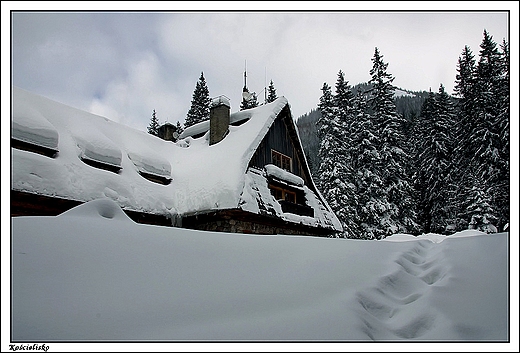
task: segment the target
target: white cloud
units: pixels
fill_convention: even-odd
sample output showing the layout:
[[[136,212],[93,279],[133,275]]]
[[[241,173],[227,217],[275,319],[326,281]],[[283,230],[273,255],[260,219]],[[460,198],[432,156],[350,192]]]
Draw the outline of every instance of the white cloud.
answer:
[[[102,97],[95,97],[90,104],[89,111],[95,114],[101,115],[141,130],[145,129],[149,122],[153,108],[155,109],[161,122],[168,120],[173,123],[187,112],[185,99],[176,92],[174,85],[168,85],[168,81],[163,75],[164,70],[156,54],[152,52],[140,53],[135,59],[129,60],[126,69],[127,75],[109,82]]]
[[[233,112],[238,110],[241,100],[244,64],[247,59],[248,85],[263,100],[262,88],[272,79],[278,94],[288,97],[295,118],[317,106],[323,81],[334,87],[338,71],[342,70],[351,84],[368,81],[374,47],[379,48],[397,85],[403,88],[417,90],[437,90],[441,82],[450,93],[455,78],[457,59],[465,45],[469,45],[477,57],[484,27],[500,42],[507,33],[507,13],[462,13],[430,12],[426,13],[300,12],[214,12],[148,13],[21,13],[13,15],[13,83],[20,87],[82,109],[88,109],[141,129],[148,125],[152,108],[156,109],[160,119],[183,120],[189,108],[196,82],[203,71],[212,97],[223,93],[230,98]]]

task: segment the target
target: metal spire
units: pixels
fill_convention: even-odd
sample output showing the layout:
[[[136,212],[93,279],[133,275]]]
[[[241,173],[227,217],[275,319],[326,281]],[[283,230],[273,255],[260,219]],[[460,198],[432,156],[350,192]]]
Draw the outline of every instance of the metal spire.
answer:
[[[245,59],[244,79],[244,85],[243,92],[248,91],[247,88],[247,73],[246,75],[247,69],[247,63]]]

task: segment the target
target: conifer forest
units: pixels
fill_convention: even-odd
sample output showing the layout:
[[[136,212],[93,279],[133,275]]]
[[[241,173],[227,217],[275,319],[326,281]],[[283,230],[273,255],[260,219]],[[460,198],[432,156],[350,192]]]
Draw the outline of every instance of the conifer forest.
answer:
[[[490,233],[509,230],[510,181],[509,174],[510,149],[509,140],[510,92],[509,81],[509,45],[505,40],[497,44],[485,29],[479,51],[475,53],[467,46],[462,50],[454,70],[455,85],[453,96],[447,93],[442,83],[436,88],[421,92],[407,92],[394,86],[394,80],[382,53],[375,47],[369,81],[352,86],[343,72],[339,70],[334,87],[324,82],[318,108],[298,118],[297,123],[309,166],[320,191],[343,224],[344,229],[343,238],[380,239],[396,233],[424,234],[428,233],[451,234],[466,229],[475,229]],[[397,96],[396,91],[406,92]]]

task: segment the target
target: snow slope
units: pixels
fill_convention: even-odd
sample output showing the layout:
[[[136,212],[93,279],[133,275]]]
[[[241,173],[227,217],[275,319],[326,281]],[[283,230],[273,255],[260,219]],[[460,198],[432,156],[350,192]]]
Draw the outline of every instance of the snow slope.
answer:
[[[125,215],[114,201],[106,198],[86,203],[55,217],[20,217],[12,219],[12,338],[16,341],[46,342],[65,341],[184,341],[321,341],[364,342],[379,341],[400,342],[405,341],[506,342],[509,338],[509,233],[490,234],[470,230],[447,237],[431,234],[417,237],[401,234],[379,241],[369,241],[291,236],[257,236],[196,231],[136,224]]]

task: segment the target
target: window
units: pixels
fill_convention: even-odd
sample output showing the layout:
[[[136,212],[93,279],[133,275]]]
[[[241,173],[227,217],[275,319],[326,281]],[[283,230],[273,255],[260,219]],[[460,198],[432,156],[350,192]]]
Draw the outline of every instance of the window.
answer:
[[[294,191],[269,183],[269,188],[273,197],[274,197],[281,206],[282,212],[286,213],[290,213],[302,216],[314,217],[314,209],[311,207],[305,204],[302,198],[305,195],[297,195],[298,191]]]
[[[290,172],[292,172],[292,162],[291,158],[285,155],[274,150],[272,150],[272,163],[280,168]]]
[[[271,185],[269,185],[270,191],[271,189],[271,194],[273,195],[276,200],[282,200],[287,201],[292,203],[296,203],[296,193],[288,190],[284,189]]]
[[[55,158],[59,152],[56,148],[52,148],[39,145],[11,138],[11,147],[21,150],[27,151],[43,155],[48,157]]]

